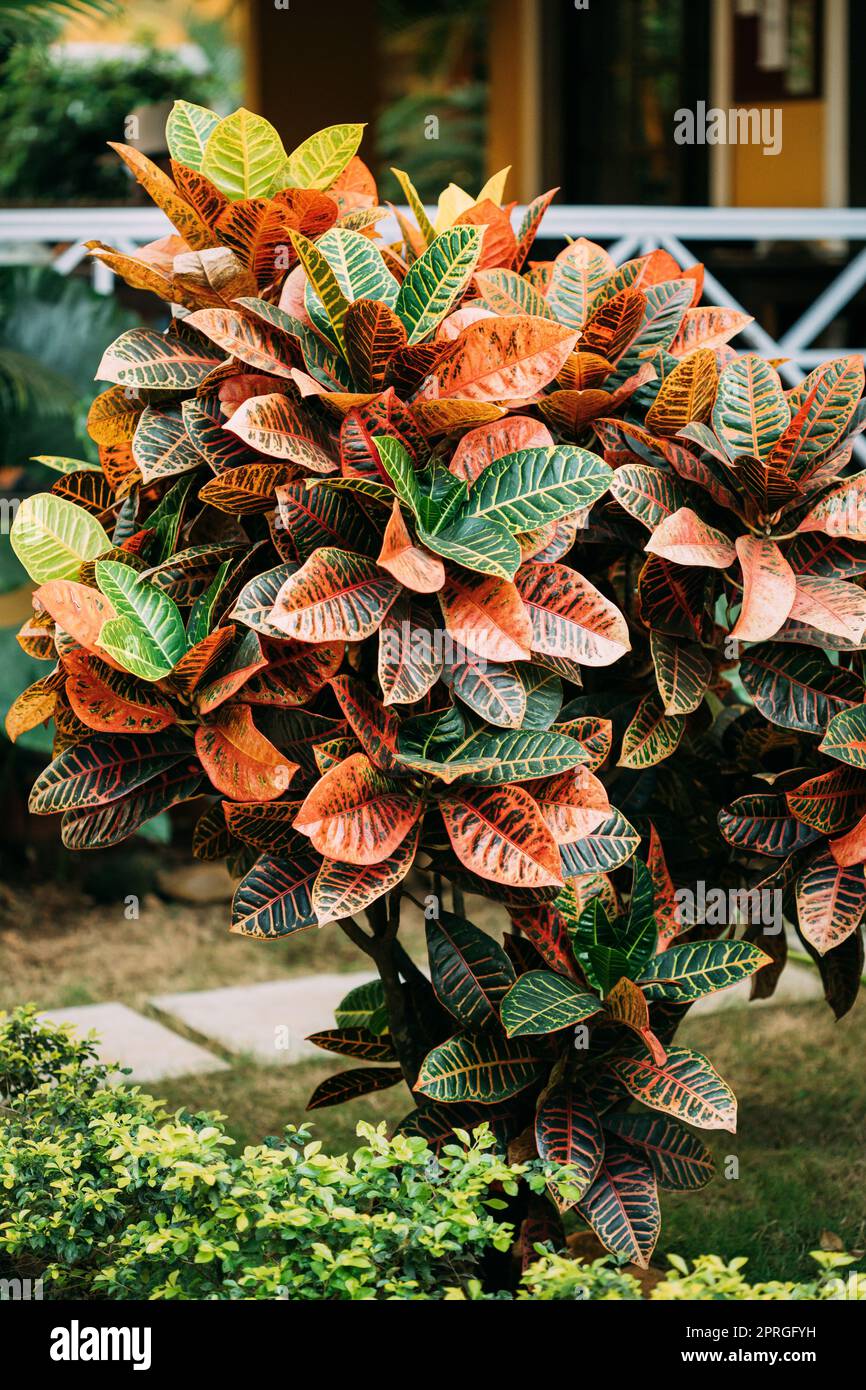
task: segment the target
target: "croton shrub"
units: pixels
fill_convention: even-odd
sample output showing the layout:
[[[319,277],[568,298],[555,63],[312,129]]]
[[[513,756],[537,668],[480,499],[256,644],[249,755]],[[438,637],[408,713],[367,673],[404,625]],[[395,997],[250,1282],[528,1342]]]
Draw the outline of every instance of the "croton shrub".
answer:
[[[517,1207],[528,1249],[577,1215],[613,1250],[645,1265],[659,1233],[659,1188],[698,1188],[711,1178],[712,1156],[694,1129],[735,1131],[736,1099],[706,1057],[673,1041],[691,1002],[753,974],[752,992],[770,995],[785,964],[784,911],[817,961],[837,1015],[852,1005],[861,973],[866,851],[866,693],[864,687],[866,476],[851,461],[865,417],[861,360],[830,361],[787,390],[773,363],[730,347],[746,316],[702,304],[702,274],[657,251],[617,266],[604,249],[580,238],[546,261],[531,258],[550,192],[516,216],[497,174],[475,198],[451,184],[432,219],[401,172],[408,213],[389,214],[358,154],[361,126],[327,128],[288,155],[271,125],[242,109],[227,118],[178,102],[168,124],[171,178],[127,146],[118,151],[177,230],[133,254],[92,242],[91,254],[171,307],[169,327],[128,330],[105,351],[89,425],[100,463],[52,458],[57,484],[19,506],[12,542],[38,588],[20,643],[51,668],[11,709],[11,735],[53,718],[56,756],[33,786],[32,811],[60,815],[64,844],[80,850],[115,844],[165,808],[195,799],[194,851],[237,874],[231,930],[267,942],[319,927],[346,932],[375,965],[379,981],[348,996],[318,1045],[359,1062],[317,1088],[313,1108],[406,1082],[414,1107],[399,1128],[436,1145],[483,1118],[521,1160],[538,1155],[566,1180]],[[400,940],[400,900],[412,891],[424,904],[430,969],[422,970]],[[494,902],[511,925],[502,938],[468,920],[465,895]]]

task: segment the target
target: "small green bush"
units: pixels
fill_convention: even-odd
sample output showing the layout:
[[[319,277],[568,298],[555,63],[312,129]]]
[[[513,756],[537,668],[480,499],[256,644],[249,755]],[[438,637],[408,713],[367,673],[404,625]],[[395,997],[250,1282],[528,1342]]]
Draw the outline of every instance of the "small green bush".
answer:
[[[41,1278],[48,1298],[170,1299],[465,1300],[633,1300],[644,1296],[641,1284],[612,1256],[589,1263],[536,1246],[540,1258],[525,1271],[516,1293],[494,1283],[486,1257],[511,1250],[515,1231],[501,1216],[521,1181],[540,1192],[550,1177],[541,1164],[509,1165],[498,1155],[487,1124],[435,1154],[419,1136],[386,1137],[383,1125],[358,1124],[362,1145],[350,1156],[327,1156],[305,1127],[287,1126],[283,1136],[234,1154],[218,1114],[167,1113],[162,1102],[132,1086],[106,1084],[111,1069],[97,1061],[93,1042],[74,1040],[67,1029],[39,1021],[30,1007],[0,1017],[0,1276]],[[866,1297],[866,1280],[859,1295],[844,1282],[851,1256],[816,1253],[822,1274],[812,1283],[747,1284],[740,1272],[745,1261],[703,1256],[691,1268],[677,1256],[670,1257],[671,1271],[650,1293],[653,1299],[810,1299]]]
[[[95,1062],[91,1044],[72,1044],[65,1030],[37,1022],[32,1010],[21,1010],[0,1022],[0,1192],[0,1262],[42,1274],[47,1297],[222,1299],[425,1299],[475,1273],[481,1253],[509,1248],[513,1232],[493,1214],[505,1205],[501,1195],[515,1192],[521,1169],[508,1167],[493,1151],[494,1142],[484,1126],[472,1141],[447,1146],[437,1159],[421,1138],[398,1136],[389,1142],[382,1127],[358,1126],[364,1144],[350,1157],[327,1157],[305,1128],[286,1127],[285,1135],[233,1156],[218,1114],[167,1114],[162,1103],[135,1087],[105,1085],[109,1069]]]

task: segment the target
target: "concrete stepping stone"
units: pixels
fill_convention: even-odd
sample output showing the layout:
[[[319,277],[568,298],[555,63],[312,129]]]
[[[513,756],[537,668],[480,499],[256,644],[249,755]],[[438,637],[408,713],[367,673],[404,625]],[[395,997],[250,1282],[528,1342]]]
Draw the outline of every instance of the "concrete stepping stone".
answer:
[[[351,989],[374,978],[369,972],[320,974],[234,987],[158,996],[150,1000],[152,1007],[169,1020],[176,1020],[203,1039],[216,1043],[229,1053],[251,1055],[259,1062],[275,1065],[295,1062],[308,1057],[326,1058],[324,1052],[304,1040],[308,1034],[334,1027],[334,1009]]]
[[[116,1073],[110,1079],[115,1084],[148,1083],[181,1076],[228,1070],[228,1064],[197,1044],[121,1003],[109,1002],[100,1004],[51,1010],[41,1015],[53,1023],[71,1023],[82,1038],[92,1030],[99,1034],[98,1053],[101,1062],[115,1063],[132,1068],[131,1075]]]

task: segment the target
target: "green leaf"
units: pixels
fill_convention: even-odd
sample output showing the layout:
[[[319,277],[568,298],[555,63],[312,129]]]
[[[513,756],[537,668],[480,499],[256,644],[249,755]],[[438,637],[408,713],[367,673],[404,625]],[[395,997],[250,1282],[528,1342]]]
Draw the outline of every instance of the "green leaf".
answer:
[[[306,139],[288,155],[274,182],[270,191],[275,192],[287,186],[323,190],[328,188],[343,172],[359,148],[364,130],[364,124],[341,124],[324,128]]]
[[[489,758],[494,760],[494,766],[469,775],[466,780],[474,784],[499,784],[547,777],[589,761],[589,754],[578,741],[553,730],[523,729],[519,730],[475,728],[455,751],[454,756],[462,758]]]
[[[244,108],[240,109],[218,121],[208,137],[200,167],[202,173],[233,201],[266,196],[272,191],[278,174],[285,164],[286,156],[280,137],[270,122]]]
[[[438,917],[425,923],[431,980],[438,998],[462,1025],[472,1028],[481,1028],[496,1021],[501,1000],[514,979],[514,967],[502,947],[489,935],[461,917],[440,909]]]
[[[324,310],[324,317],[320,325],[345,357],[345,345],[344,326],[350,303],[346,297],[334,272],[322,252],[318,249],[318,245],[299,232],[290,230],[289,237],[303,267],[309,282]]]
[[[451,526],[432,533],[419,524],[417,537],[429,549],[466,569],[511,580],[522,562],[519,543],[505,526],[479,517],[461,517]]]
[[[104,625],[100,637],[100,644],[131,671],[149,680],[156,680],[169,673],[188,649],[188,643],[180,611],[170,597],[148,581],[140,578],[130,566],[114,561],[98,561],[95,568],[96,584],[117,610],[118,618]]]
[[[538,529],[549,522],[590,506],[606,492],[614,473],[597,455],[576,446],[563,445],[520,450],[496,460],[485,468],[475,481],[461,516],[477,517],[500,524],[517,533]]]
[[[858,703],[862,697],[862,684],[854,672],[833,665],[825,652],[816,649],[767,641],[748,648],[740,661],[739,676],[759,711],[773,724],[807,733],[824,734],[830,718],[844,709]]]
[[[56,579],[75,578],[82,562],[93,559],[111,548],[111,541],[99,522],[87,512],[73,503],[48,493],[38,493],[24,499],[18,507],[10,532],[11,548],[31,578],[39,584]]]
[[[40,464],[56,472],[64,474],[87,471],[102,472],[100,465],[86,461],[62,456],[50,455],[31,456],[32,461]]]
[[[350,303],[360,299],[368,299],[383,302],[393,309],[399,291],[399,283],[389,270],[378,248],[367,236],[343,227],[333,227],[317,238],[315,245],[327,262],[346,300]]]
[[[719,376],[717,395],[712,414],[713,428],[732,459],[743,454],[766,460],[790,423],[791,413],[778,374],[768,361],[750,353],[735,358],[724,367]]]
[[[653,631],[650,636],[651,651],[656,680],[665,715],[684,715],[694,712],[701,703],[712,675],[712,663],[698,644],[685,642],[677,638]]]
[[[384,988],[380,979],[375,979],[356,986],[345,996],[335,1011],[335,1022],[339,1028],[358,1028],[379,1037],[387,1030],[387,1007],[385,1001]]]
[[[589,982],[605,994],[624,975],[629,974],[629,959],[621,936],[615,930],[599,897],[594,898],[585,906],[576,921],[569,911],[573,899],[568,890],[556,902],[565,917],[574,955]]]
[[[535,1137],[540,1159],[573,1169],[576,1184],[580,1192],[589,1189],[599,1170],[604,1152],[604,1138],[597,1113],[582,1087],[561,1083],[544,1096],[537,1111],[535,1123]]]
[[[623,734],[622,750],[618,766],[634,769],[643,769],[654,765],[674,754],[681,740],[685,729],[685,717],[679,714],[665,714],[660,697],[654,692],[650,692],[641,699],[636,713]]]
[[[373,437],[373,443],[378,453],[385,471],[393,483],[397,496],[413,513],[417,517],[421,504],[421,494],[418,478],[409,452],[400,441],[390,436],[379,435]]]
[[[604,1117],[604,1128],[639,1148],[650,1164],[660,1188],[671,1191],[697,1190],[703,1187],[713,1178],[714,1168],[712,1153],[699,1137],[691,1133],[676,1121],[663,1116],[639,1113],[626,1114],[614,1113]]]
[[[196,104],[181,100],[176,100],[169,115],[165,130],[166,143],[172,159],[194,170],[201,170],[208,138],[219,122],[219,117],[215,112]]]
[[[821,751],[836,759],[861,769],[866,768],[866,704],[860,704],[853,708],[843,710],[831,718],[827,726],[825,737],[819,747]]]
[[[639,982],[648,1000],[663,999],[679,1003],[690,1002],[703,996],[726,988],[751,975],[769,962],[770,958],[756,946],[744,941],[732,940],[715,940],[674,946],[654,957],[642,974]]]
[[[429,336],[450,311],[467,286],[480,254],[482,238],[481,229],[469,226],[455,226],[440,234],[410,268],[402,284],[394,308],[407,329],[408,342],[411,346]]]
[[[436,238],[436,232],[427,215],[422,201],[408,174],[401,170],[392,167],[391,171],[400,185],[407,203],[415,218],[426,248]]]
[[[542,1055],[527,1044],[510,1042],[494,1033],[458,1034],[433,1049],[424,1060],[414,1090],[433,1100],[448,1103],[471,1101],[488,1104],[504,1100],[526,1089],[542,1076],[548,1064]]]
[[[215,607],[232,563],[229,559],[222,563],[208,588],[193,603],[187,623],[187,640],[191,647],[208,635]]]
[[[602,1005],[599,999],[565,977],[546,970],[531,970],[521,975],[505,996],[501,1006],[502,1023],[509,1037],[546,1034],[577,1025],[586,1018],[600,1011]]]

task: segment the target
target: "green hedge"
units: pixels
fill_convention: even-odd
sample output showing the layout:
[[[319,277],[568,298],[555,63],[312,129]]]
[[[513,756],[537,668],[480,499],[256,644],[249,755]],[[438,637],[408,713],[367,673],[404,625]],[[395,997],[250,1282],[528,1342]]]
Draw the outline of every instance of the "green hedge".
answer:
[[[550,1177],[539,1165],[507,1165],[486,1126],[457,1140],[436,1156],[419,1137],[386,1138],[383,1126],[358,1125],[362,1145],[350,1156],[327,1156],[303,1126],[234,1155],[218,1114],[167,1113],[161,1102],[136,1087],[106,1085],[108,1070],[96,1061],[93,1043],[73,1040],[66,1029],[38,1022],[31,1007],[0,1018],[0,1276],[42,1278],[46,1298],[174,1299],[637,1299],[642,1286],[612,1258],[586,1263],[538,1248],[540,1259],[527,1270],[516,1293],[485,1289],[485,1260],[512,1247],[514,1232],[501,1214],[522,1180],[539,1192]],[[654,1299],[795,1299],[844,1297],[847,1289],[834,1273],[851,1257],[819,1254],[820,1274],[814,1283],[747,1285],[741,1273],[742,1262],[703,1257],[690,1269],[674,1256],[666,1279],[651,1291]]]

